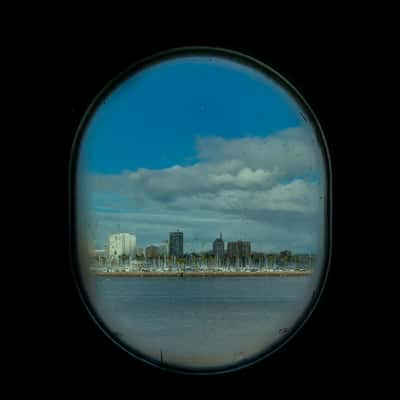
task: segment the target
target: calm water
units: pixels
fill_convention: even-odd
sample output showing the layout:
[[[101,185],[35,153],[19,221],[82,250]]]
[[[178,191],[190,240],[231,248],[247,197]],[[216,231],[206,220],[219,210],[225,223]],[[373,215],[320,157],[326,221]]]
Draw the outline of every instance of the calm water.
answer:
[[[149,277],[145,278],[131,277],[96,277],[91,296],[93,305],[107,326],[124,342],[147,358],[159,361],[162,351],[163,363],[188,368],[217,368],[226,367],[254,356],[263,351],[283,336],[282,330],[291,328],[307,306],[315,286],[311,278],[307,276],[301,277],[217,277],[207,278]]]

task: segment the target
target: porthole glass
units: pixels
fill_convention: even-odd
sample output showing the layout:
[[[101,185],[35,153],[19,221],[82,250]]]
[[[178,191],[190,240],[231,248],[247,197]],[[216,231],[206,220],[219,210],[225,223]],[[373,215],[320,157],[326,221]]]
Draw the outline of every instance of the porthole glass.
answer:
[[[158,54],[133,66],[116,78],[98,95],[82,120],[73,149],[71,168],[71,239],[75,276],[87,309],[98,325],[116,344],[134,356],[152,364],[177,371],[200,373],[222,372],[246,366],[269,355],[290,339],[303,324],[315,306],[327,274],[330,250],[330,173],[328,153],[321,128],[310,107],[293,86],[271,68],[247,56],[226,50],[203,48],[187,48]]]

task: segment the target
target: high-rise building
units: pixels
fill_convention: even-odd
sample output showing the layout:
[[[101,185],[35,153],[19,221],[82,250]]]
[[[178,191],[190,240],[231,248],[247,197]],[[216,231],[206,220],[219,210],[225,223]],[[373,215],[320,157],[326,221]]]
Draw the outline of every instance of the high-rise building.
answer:
[[[224,242],[222,239],[222,233],[220,233],[220,237],[214,240],[213,245],[213,255],[219,259],[217,260],[222,260],[224,255]]]
[[[231,257],[249,257],[251,253],[251,245],[249,241],[237,241],[235,242],[229,242],[228,245],[228,256]]]
[[[123,255],[130,256],[135,254],[136,244],[136,236],[132,234],[128,233],[120,233],[114,234],[109,236],[108,253],[111,258],[117,258]]]
[[[228,242],[228,256],[231,262],[235,262],[236,266],[245,267],[248,263],[250,258],[251,252],[251,245],[249,241],[238,241],[234,242]]]
[[[175,232],[171,232],[169,236],[169,255],[173,257],[174,256],[179,258],[183,257],[183,241],[184,239],[183,232],[177,231]]]

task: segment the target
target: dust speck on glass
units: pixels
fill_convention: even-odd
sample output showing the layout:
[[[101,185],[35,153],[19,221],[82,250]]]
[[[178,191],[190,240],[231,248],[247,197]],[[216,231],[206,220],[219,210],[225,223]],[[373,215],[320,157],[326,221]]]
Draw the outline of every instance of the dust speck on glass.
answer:
[[[77,282],[88,310],[99,326],[115,343],[134,356],[154,365],[177,371],[197,373],[225,372],[250,365],[277,350],[299,329],[310,314],[322,289],[329,263],[330,199],[330,173],[328,153],[321,129],[311,109],[293,86],[273,70],[253,59],[231,51],[193,48],[163,53],[134,66],[114,80],[95,100],[82,121],[73,151],[73,245]]]

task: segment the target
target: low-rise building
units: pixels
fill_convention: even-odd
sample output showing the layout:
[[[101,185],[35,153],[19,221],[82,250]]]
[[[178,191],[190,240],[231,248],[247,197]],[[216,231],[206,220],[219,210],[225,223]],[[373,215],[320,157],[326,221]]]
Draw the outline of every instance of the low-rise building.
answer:
[[[169,254],[169,244],[168,240],[163,240],[160,245],[159,247],[160,255],[163,256],[168,256]]]
[[[160,249],[158,246],[152,245],[148,245],[145,250],[145,254],[146,258],[155,258],[160,256]]]
[[[140,256],[138,257],[144,256],[144,249],[141,247],[136,247],[136,251],[135,252],[136,256]]]

